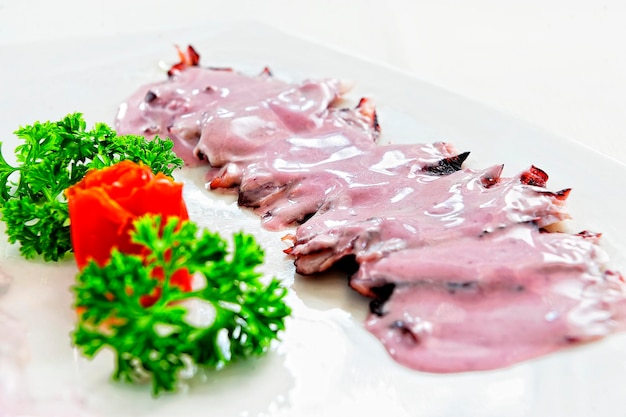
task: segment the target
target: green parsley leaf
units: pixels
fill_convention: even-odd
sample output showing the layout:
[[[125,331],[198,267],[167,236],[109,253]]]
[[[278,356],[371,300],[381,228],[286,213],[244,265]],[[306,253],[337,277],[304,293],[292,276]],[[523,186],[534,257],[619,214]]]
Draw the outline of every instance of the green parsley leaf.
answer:
[[[219,234],[204,230],[200,232],[196,224],[173,217],[163,225],[160,216],[148,215],[136,220],[132,240],[146,248],[142,256],[125,254],[114,250],[110,261],[102,267],[92,262],[80,272],[73,290],[76,296],[75,306],[83,310],[73,334],[73,343],[88,357],[94,357],[104,346],[114,350],[116,361],[113,379],[132,383],[151,378],[153,395],[176,390],[181,371],[192,364],[216,370],[238,359],[261,355],[269,349],[272,342],[285,327],[284,319],[292,312],[284,300],[287,290],[275,277],[265,284],[256,268],[263,263],[264,252],[251,235],[238,233],[233,236],[233,249],[229,251],[229,245]],[[188,320],[188,310],[184,302],[192,299],[207,304],[214,312],[214,319],[206,326],[195,325]],[[201,288],[186,292],[171,282],[173,275],[182,268],[203,277]],[[161,295],[151,306],[143,307],[143,297],[154,293],[157,288]],[[155,279],[154,275],[163,276],[162,280]]]
[[[46,261],[57,261],[73,248],[71,244],[67,203],[63,193],[66,188],[79,182],[90,169],[110,166],[125,159],[145,163],[155,173],[161,172],[170,177],[174,169],[181,167],[183,163],[173,152],[173,144],[170,140],[157,138],[148,142],[141,136],[132,135],[118,136],[114,130],[105,124],[98,123],[88,131],[82,113],[73,113],[56,122],[36,122],[32,125],[21,127],[13,133],[24,142],[15,148],[17,166],[10,165],[0,152],[0,219],[5,222],[9,242],[21,244],[20,251],[25,258],[32,258],[41,254]]]

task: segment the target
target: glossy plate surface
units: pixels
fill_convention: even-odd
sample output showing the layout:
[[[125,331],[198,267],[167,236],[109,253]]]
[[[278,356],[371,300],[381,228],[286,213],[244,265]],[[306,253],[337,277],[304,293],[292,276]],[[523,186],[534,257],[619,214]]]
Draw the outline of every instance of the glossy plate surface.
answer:
[[[368,302],[349,290],[344,276],[326,275],[314,279],[296,276],[291,262],[282,252],[281,233],[264,231],[254,215],[237,207],[234,200],[204,191],[200,171],[183,170],[177,178],[185,182],[185,194],[193,220],[226,234],[242,229],[257,235],[267,251],[266,271],[284,280],[292,289],[289,300],[295,311],[281,342],[268,356],[198,377],[183,392],[152,399],[147,386],[132,387],[111,382],[112,354],[104,352],[91,362],[81,357],[70,345],[69,333],[74,325],[70,288],[76,269],[71,258],[56,265],[19,259],[16,248],[0,242],[0,324],[9,338],[22,330],[29,355],[21,356],[19,368],[0,356],[0,416],[4,417],[9,409],[34,416],[248,416],[498,416],[619,416],[626,410],[626,334],[615,335],[602,341],[496,371],[447,375],[424,374],[403,368],[390,359],[380,343],[362,328]],[[0,49],[1,62],[12,62],[0,83],[3,101],[0,134],[6,159],[17,142],[11,133],[19,126],[38,120],[56,120],[73,111],[83,112],[90,126],[97,121],[112,123],[118,104],[143,83],[165,78],[163,69],[177,60],[174,44],[193,44],[201,56],[201,65],[228,66],[255,75],[267,64],[276,76],[288,80],[322,77],[337,77],[353,81],[355,86],[347,100],[356,102],[361,95],[375,99],[383,132],[382,142],[409,143],[442,140],[453,143],[460,151],[472,151],[467,164],[476,168],[504,162],[506,176],[534,164],[550,174],[549,189],[573,188],[568,205],[573,218],[566,226],[575,232],[585,229],[603,232],[603,247],[611,254],[611,268],[626,271],[626,220],[623,214],[626,167],[593,151],[394,70],[263,26],[251,25],[193,28],[183,32],[90,39],[70,44],[41,44]]]

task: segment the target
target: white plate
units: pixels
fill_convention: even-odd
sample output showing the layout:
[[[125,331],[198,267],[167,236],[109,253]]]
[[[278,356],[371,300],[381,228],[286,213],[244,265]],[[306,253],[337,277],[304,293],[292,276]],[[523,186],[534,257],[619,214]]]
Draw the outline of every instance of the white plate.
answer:
[[[14,278],[6,294],[0,294],[0,311],[11,316],[25,329],[30,356],[23,361],[22,378],[11,387],[0,385],[0,408],[2,389],[22,394],[22,408],[37,416],[85,415],[100,416],[346,416],[556,416],[619,416],[626,411],[626,335],[620,334],[592,344],[495,371],[446,375],[427,374],[404,369],[389,358],[380,343],[362,328],[368,302],[347,288],[345,277],[327,276],[315,280],[295,276],[291,261],[282,254],[281,234],[263,231],[256,216],[238,208],[233,200],[204,192],[198,177],[187,172],[183,177],[192,217],[203,225],[228,233],[242,228],[259,236],[267,251],[266,270],[291,284],[290,302],[295,310],[281,342],[268,356],[208,374],[206,381],[178,394],[152,399],[148,386],[134,387],[110,382],[112,356],[106,351],[92,361],[84,360],[70,345],[69,333],[74,323],[69,287],[76,269],[70,259],[56,265],[19,259],[16,248],[3,242],[0,247],[1,268]],[[255,74],[268,64],[278,78],[295,79],[329,76],[355,81],[354,99],[366,95],[376,100],[384,141],[407,142],[449,141],[462,151],[472,151],[467,164],[478,167],[504,162],[506,175],[535,164],[550,173],[550,189],[573,188],[568,205],[573,218],[568,224],[573,232],[585,229],[604,232],[603,245],[612,257],[612,268],[626,271],[626,221],[623,215],[626,167],[570,141],[560,138],[389,68],[380,66],[263,26],[251,24],[225,27],[193,28],[183,32],[91,39],[65,44],[42,44],[0,48],[4,74],[0,82],[2,101],[0,132],[7,157],[16,142],[11,133],[19,126],[38,120],[56,120],[73,111],[83,111],[90,126],[95,120],[112,123],[118,103],[145,82],[164,78],[159,62],[177,60],[173,45],[192,43],[200,53],[202,65],[232,66]],[[6,384],[8,372],[0,367],[0,384]]]

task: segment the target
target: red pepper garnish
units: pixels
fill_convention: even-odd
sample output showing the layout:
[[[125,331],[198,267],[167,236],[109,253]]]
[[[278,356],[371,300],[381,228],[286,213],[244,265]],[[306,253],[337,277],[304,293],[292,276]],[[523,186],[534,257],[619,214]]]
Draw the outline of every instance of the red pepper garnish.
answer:
[[[172,76],[178,73],[188,67],[193,66],[199,66],[200,56],[190,44],[188,46],[186,51],[181,50],[180,47],[176,46],[178,54],[180,61],[172,66],[168,71],[168,76]]]
[[[522,173],[520,177],[520,182],[523,184],[541,187],[545,187],[548,180],[548,176],[546,172],[537,167],[533,165],[527,170]]]
[[[126,254],[141,254],[142,246],[132,243],[129,235],[133,228],[133,221],[146,214],[160,214],[164,220],[174,215],[184,221],[189,218],[186,206],[182,197],[182,183],[178,183],[163,174],[153,174],[149,167],[129,161],[123,161],[115,165],[99,170],[92,170],[78,183],[66,190],[70,219],[70,229],[75,258],[79,269],[83,268],[92,260],[102,266],[109,260],[113,247]],[[174,274],[170,282],[185,291],[191,290],[191,275],[183,269]],[[147,295],[142,302],[145,306],[153,304],[158,298],[158,294]]]

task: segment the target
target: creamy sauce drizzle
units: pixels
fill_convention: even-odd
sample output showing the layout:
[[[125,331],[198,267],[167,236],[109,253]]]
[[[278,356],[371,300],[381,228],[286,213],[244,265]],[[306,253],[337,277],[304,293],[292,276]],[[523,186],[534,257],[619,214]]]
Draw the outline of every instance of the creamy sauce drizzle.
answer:
[[[593,234],[546,233],[543,228],[569,217],[564,205],[569,189],[553,193],[545,189],[546,174],[534,167],[511,178],[501,178],[501,164],[479,170],[460,167],[467,154],[458,154],[451,144],[376,145],[379,129],[372,103],[363,99],[356,108],[348,109],[337,106],[345,87],[335,79],[288,84],[264,74],[252,78],[233,72],[190,67],[164,81],[144,86],[120,106],[116,121],[118,132],[172,137],[176,152],[190,165],[207,164],[207,187],[238,192],[239,204],[254,209],[267,229],[278,230],[298,224],[290,252],[300,273],[311,274],[322,272],[346,257],[354,258],[359,268],[349,281],[353,289],[374,299],[366,328],[380,339],[395,360],[414,369],[433,372],[456,372],[500,368],[576,344],[593,340],[624,328],[626,312],[626,286],[621,274],[606,270],[607,259]]]

